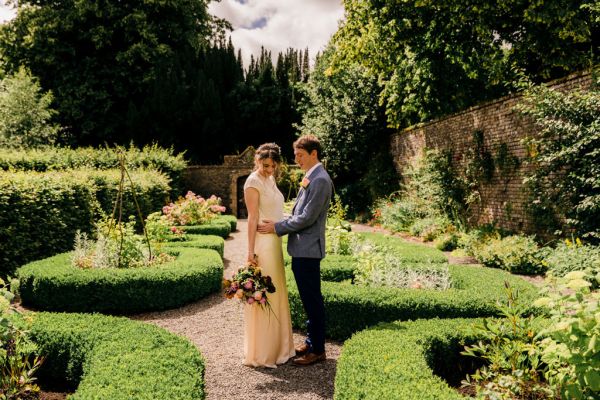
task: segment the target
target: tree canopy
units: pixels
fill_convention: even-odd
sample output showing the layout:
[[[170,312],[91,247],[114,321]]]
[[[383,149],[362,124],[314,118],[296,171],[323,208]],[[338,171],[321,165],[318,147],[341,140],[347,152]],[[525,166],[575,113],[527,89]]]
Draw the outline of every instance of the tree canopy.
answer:
[[[570,72],[589,67],[591,62],[598,59],[598,38],[600,34],[595,0],[546,0],[542,1],[514,0],[503,1],[457,0],[440,1],[428,0],[380,0],[376,1],[344,0],[345,20],[332,40],[335,51],[331,66],[334,73],[356,62],[366,67],[371,74],[377,77],[382,87],[381,100],[385,105],[389,124],[395,127],[406,126],[460,110],[484,100],[495,98],[517,88],[521,77],[537,82],[564,76]]]

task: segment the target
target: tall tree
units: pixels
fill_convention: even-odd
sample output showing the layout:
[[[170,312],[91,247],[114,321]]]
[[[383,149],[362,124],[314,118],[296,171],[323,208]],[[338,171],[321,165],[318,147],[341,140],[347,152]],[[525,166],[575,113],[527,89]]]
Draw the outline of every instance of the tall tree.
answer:
[[[120,142],[123,137],[129,139],[124,128],[132,128],[126,122],[132,110],[140,110],[149,95],[163,79],[168,79],[178,87],[164,87],[166,97],[173,96],[191,83],[181,66],[187,63],[193,64],[211,36],[211,21],[205,0],[184,0],[173,2],[159,2],[152,0],[133,0],[124,2],[116,0],[25,0],[19,2],[18,14],[15,19],[0,27],[0,45],[6,70],[12,72],[24,64],[38,77],[43,88],[54,93],[60,123],[68,129],[80,144],[103,142]],[[157,118],[169,118],[166,114]],[[163,110],[155,110],[162,114]]]
[[[478,102],[505,94],[514,88],[521,74],[534,81],[552,79],[589,66],[598,60],[598,40],[600,36],[598,19],[593,16],[596,0],[550,0],[538,1],[516,0],[496,0],[484,2],[477,0],[450,0],[441,2],[430,0],[386,0],[378,1],[344,0],[345,20],[333,39],[335,54],[332,61],[333,71],[341,70],[354,63],[360,63],[383,84],[381,98],[385,105],[389,123],[396,127],[408,125],[462,109]]]

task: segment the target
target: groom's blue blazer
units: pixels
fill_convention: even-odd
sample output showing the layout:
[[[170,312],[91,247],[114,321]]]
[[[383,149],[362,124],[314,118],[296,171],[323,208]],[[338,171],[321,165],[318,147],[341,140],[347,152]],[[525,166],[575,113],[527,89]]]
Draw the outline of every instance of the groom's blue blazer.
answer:
[[[293,257],[316,258],[321,259],[325,257],[325,232],[328,209],[333,189],[333,185],[330,177],[323,166],[319,164],[308,177],[309,183],[306,188],[301,188],[293,208],[292,216],[282,221],[275,223],[275,230],[278,236],[289,235],[287,249],[289,254]]]

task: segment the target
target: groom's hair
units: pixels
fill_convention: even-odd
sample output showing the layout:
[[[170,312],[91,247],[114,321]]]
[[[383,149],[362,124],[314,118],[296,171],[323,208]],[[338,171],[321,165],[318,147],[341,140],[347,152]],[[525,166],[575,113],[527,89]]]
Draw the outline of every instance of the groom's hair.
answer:
[[[295,149],[302,149],[306,151],[309,155],[313,150],[317,150],[317,158],[320,160],[322,152],[321,144],[318,138],[314,135],[310,134],[307,134],[300,137],[292,144]]]

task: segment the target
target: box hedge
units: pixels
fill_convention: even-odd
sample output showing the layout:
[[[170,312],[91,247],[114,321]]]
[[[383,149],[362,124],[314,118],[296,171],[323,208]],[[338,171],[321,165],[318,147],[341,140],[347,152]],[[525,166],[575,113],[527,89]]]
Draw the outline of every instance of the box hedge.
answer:
[[[223,273],[223,261],[217,252],[213,250],[184,247],[173,247],[169,250],[177,256],[176,260],[158,266],[150,267],[116,269],[112,268],[82,270],[71,265],[71,253],[64,253],[43,260],[32,262],[18,269],[16,275],[20,283],[20,293],[23,305],[41,310],[76,312],[99,312],[121,314],[158,310],[177,307],[204,297],[209,294],[220,290]]]
[[[31,149],[19,150],[0,148],[0,170],[28,170],[42,172],[52,170],[63,170],[87,168],[104,170],[117,168],[119,164],[118,155],[114,148],[107,147],[103,148],[81,147],[76,149],[56,147],[44,149]],[[182,154],[175,155],[172,149],[161,148],[156,145],[145,146],[142,150],[131,145],[125,152],[128,169],[147,169],[156,170],[165,174],[170,180],[170,185],[172,189],[172,198],[176,198],[182,191],[182,182],[183,174],[187,166]]]
[[[166,246],[185,247],[189,247],[207,249],[211,249],[217,251],[222,258],[224,254],[224,240],[221,236],[207,235],[194,235],[189,234],[185,235],[186,241],[172,241],[167,243]]]
[[[333,339],[345,340],[354,333],[379,323],[400,320],[439,318],[478,317],[497,315],[496,302],[505,300],[504,282],[508,281],[520,294],[526,305],[537,297],[537,289],[529,283],[504,271],[475,266],[449,265],[453,288],[444,291],[417,289],[402,289],[387,287],[374,287],[353,285],[347,282],[322,282],[322,290],[324,298],[327,318],[327,336]],[[288,280],[289,295],[293,326],[302,328],[306,318],[293,276],[293,272],[288,269],[286,273]]]
[[[230,224],[230,231],[234,233],[237,229],[237,218],[233,215],[219,215],[215,220],[215,221],[222,222],[226,222]]]
[[[100,210],[111,214],[120,176],[119,171],[113,170],[100,171],[96,170],[74,170],[70,171],[34,172],[12,172],[0,171],[0,276],[12,273],[15,268],[28,262],[72,249],[74,236],[78,229],[89,233],[93,228],[93,222],[98,216]],[[137,198],[144,215],[161,208],[168,196],[169,190],[168,179],[156,171],[140,171],[130,173],[134,182]],[[124,199],[124,217],[136,214],[130,188],[126,187]]]
[[[200,400],[205,398],[204,372],[205,362],[196,348],[188,341],[156,326],[126,319],[101,315],[44,313],[34,313],[31,334],[45,360],[39,372],[41,380],[65,383],[76,391],[68,397],[73,400],[96,399],[127,400],[131,399],[146,400],[164,399],[183,400]]]
[[[403,240],[397,237],[376,233],[360,233],[359,236],[366,240],[367,240],[378,246],[382,246],[392,251],[396,255],[400,257],[407,262],[414,262],[416,263],[423,262],[444,263],[448,261],[446,256],[439,250],[437,248],[417,243],[411,243]]]
[[[225,239],[230,236],[231,228],[231,224],[227,221],[222,221],[216,220],[209,223],[200,225],[187,225],[178,227],[186,233],[196,235],[212,235],[219,236]]]
[[[337,365],[334,400],[374,399],[381,400],[457,400],[465,398],[449,385],[441,376],[457,383],[472,371],[473,361],[459,355],[465,343],[470,344],[478,339],[470,328],[478,321],[474,319],[430,319],[415,321],[387,323],[359,332],[345,343]]]

